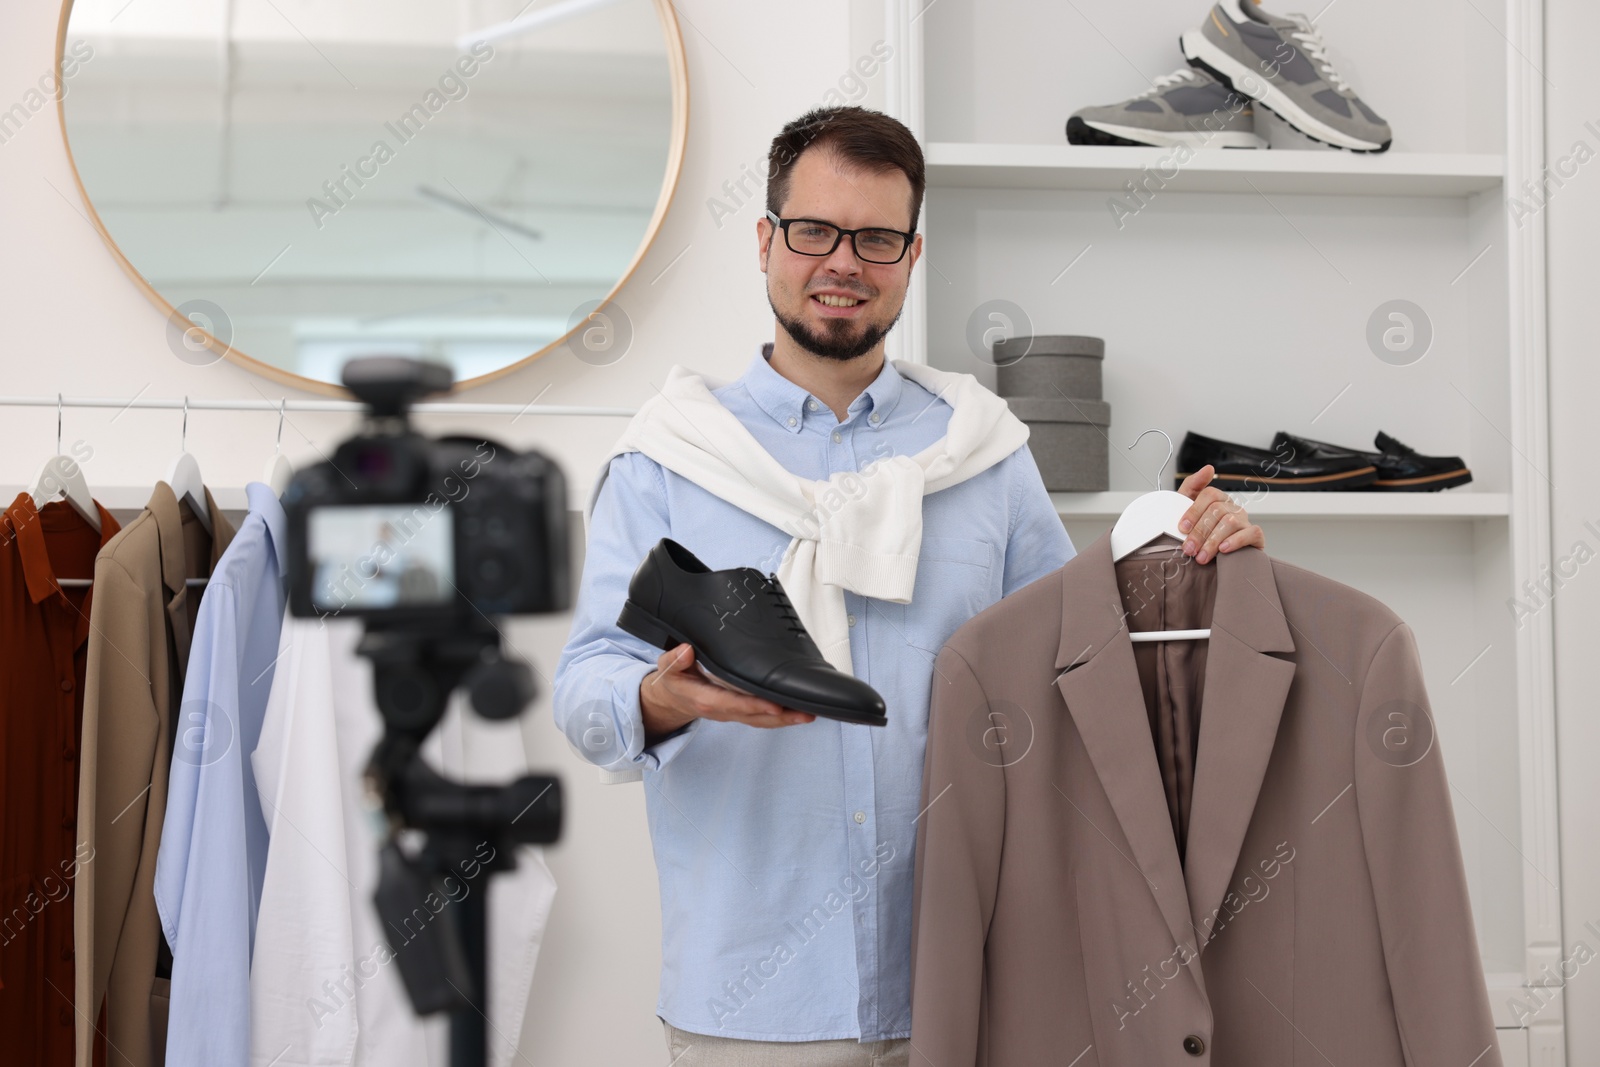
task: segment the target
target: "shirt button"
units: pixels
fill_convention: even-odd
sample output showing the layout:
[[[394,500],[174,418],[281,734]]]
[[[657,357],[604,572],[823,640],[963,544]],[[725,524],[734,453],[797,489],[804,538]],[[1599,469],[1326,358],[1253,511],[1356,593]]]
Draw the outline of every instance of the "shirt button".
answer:
[[[853,613],[847,614],[847,620],[848,626],[853,627],[856,625],[856,618]]]
[[[840,443],[842,440],[842,436],[839,432],[835,431],[831,436],[832,441],[835,443]]]
[[[810,411],[817,411],[819,407],[818,403],[814,399],[808,401],[807,406]]]
[[[876,425],[881,421],[881,413],[874,412],[869,417],[869,423]]]
[[[854,821],[859,824],[864,823],[866,816],[864,811],[858,811],[854,813]]]
[[[797,424],[797,419],[792,416],[787,418],[787,425],[790,427],[795,427]]]
[[[1189,1035],[1183,1039],[1183,1047],[1186,1052],[1192,1056],[1199,1056],[1203,1054],[1205,1050],[1205,1043],[1202,1038],[1196,1035]]]

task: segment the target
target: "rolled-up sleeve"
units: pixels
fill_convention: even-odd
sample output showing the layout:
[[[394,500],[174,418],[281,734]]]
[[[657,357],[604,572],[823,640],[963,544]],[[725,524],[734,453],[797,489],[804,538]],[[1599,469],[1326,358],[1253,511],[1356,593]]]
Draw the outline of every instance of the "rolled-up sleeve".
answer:
[[[616,623],[634,571],[657,541],[672,534],[663,469],[639,452],[627,452],[610,459],[590,517],[584,566],[571,631],[556,668],[553,699],[553,718],[580,757],[609,771],[660,770],[690,740],[700,723],[698,719],[651,746],[645,746],[640,701],[640,683],[654,668],[662,650],[622,630]]]

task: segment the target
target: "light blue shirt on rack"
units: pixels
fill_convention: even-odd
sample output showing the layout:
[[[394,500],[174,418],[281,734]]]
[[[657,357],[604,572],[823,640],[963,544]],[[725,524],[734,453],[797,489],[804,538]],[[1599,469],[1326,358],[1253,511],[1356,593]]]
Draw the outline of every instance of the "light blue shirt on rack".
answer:
[[[174,956],[165,1063],[170,1067],[206,1067],[249,1063],[250,964],[269,839],[249,756],[257,745],[273,677],[285,605],[286,515],[276,495],[263,483],[247,484],[248,514],[209,578],[196,619],[177,724],[154,891],[164,932]]]
[[[581,756],[602,768],[643,770],[648,821],[659,874],[663,930],[659,1016],[682,1030],[748,1040],[882,1040],[910,1035],[910,958],[915,844],[934,658],[946,640],[975,613],[1062,566],[1075,553],[1026,445],[993,467],[922,500],[923,537],[911,603],[905,605],[845,593],[853,671],[884,695],[888,727],[848,725],[828,719],[773,730],[703,719],[648,748],[644,746],[638,688],[662,652],[616,626],[632,573],[658,539],[671,536],[714,570],[750,565],[774,573],[791,536],[632,451],[611,459],[594,505],[574,622],[554,683],[554,719]],[[769,367],[764,345],[742,378],[712,391],[771,455],[796,476],[820,481],[891,455],[913,456],[943,437],[952,408],[888,364],[838,421],[829,408]]]

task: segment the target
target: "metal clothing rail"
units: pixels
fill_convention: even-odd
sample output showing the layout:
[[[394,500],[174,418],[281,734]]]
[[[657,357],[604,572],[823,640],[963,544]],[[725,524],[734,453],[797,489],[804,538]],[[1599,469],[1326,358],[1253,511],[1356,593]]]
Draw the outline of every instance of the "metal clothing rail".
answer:
[[[86,588],[93,585],[93,579],[87,578],[56,578],[57,583],[64,588]],[[186,585],[191,588],[207,586],[209,579],[202,577],[200,578],[186,578]]]
[[[63,407],[91,408],[188,410],[339,413],[359,414],[366,406],[356,401],[330,400],[216,400],[196,398],[122,398],[51,395],[47,396],[0,396],[0,406]],[[636,410],[627,408],[589,405],[556,405],[452,402],[421,402],[411,406],[411,411],[420,414],[506,415],[607,416],[632,417]]]

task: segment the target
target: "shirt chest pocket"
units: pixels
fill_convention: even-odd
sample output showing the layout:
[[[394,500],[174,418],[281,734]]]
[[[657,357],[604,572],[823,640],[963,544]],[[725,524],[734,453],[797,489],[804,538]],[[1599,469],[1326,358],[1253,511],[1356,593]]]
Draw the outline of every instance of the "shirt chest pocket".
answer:
[[[953,633],[970,618],[999,599],[993,559],[995,550],[989,542],[960,538],[924,535],[920,550],[912,602],[902,606],[906,639],[919,648],[935,655]]]

